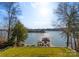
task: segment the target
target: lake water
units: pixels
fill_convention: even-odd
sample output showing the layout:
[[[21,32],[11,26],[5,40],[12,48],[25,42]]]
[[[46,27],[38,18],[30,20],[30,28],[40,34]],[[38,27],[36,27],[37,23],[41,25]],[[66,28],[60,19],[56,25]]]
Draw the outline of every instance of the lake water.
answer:
[[[66,47],[66,37],[62,34],[61,33],[63,32],[59,31],[46,31],[46,32],[50,37],[51,44],[56,47]],[[41,36],[42,37],[44,33],[28,33],[28,37],[25,42],[27,44],[37,44],[37,42],[41,40]]]

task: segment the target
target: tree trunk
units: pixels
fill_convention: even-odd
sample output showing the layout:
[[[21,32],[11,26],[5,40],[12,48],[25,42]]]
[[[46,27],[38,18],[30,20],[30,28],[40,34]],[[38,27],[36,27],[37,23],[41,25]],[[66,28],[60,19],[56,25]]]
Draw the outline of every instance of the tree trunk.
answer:
[[[71,48],[73,49],[72,37],[72,34],[70,38],[71,42]]]
[[[69,45],[69,35],[67,33],[67,49]]]
[[[75,33],[73,33],[74,45],[75,48],[74,48],[76,51],[77,45],[75,35]]]
[[[79,51],[79,34],[77,37],[77,51]]]
[[[11,20],[10,13],[10,9],[9,7],[8,16],[9,20],[8,31],[8,42],[10,38],[10,30]]]

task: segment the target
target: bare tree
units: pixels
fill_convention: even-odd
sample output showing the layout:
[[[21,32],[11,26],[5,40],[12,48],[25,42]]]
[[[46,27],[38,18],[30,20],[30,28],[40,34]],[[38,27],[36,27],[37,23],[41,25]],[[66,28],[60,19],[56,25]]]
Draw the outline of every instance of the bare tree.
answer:
[[[8,38],[6,39],[10,40],[11,35],[12,31],[12,29],[15,25],[17,21],[18,17],[18,16],[20,13],[20,11],[18,3],[14,2],[7,2],[5,3],[6,2],[2,3],[2,7],[3,6],[7,16],[4,18],[7,19],[8,23]]]
[[[69,45],[69,43],[71,43],[71,48],[73,48],[72,38],[74,38],[74,41],[75,45],[74,43],[76,49],[76,45],[75,34],[76,30],[75,29],[76,25],[75,24],[77,23],[75,23],[79,18],[79,3],[71,2],[72,3],[68,2],[62,2],[64,3],[59,3],[58,7],[57,12],[56,12],[59,18],[58,20],[62,20],[60,21],[63,22],[65,24],[65,28],[66,28],[64,31],[65,35],[66,33],[67,39],[67,48]],[[71,42],[69,42],[69,41],[70,41]]]

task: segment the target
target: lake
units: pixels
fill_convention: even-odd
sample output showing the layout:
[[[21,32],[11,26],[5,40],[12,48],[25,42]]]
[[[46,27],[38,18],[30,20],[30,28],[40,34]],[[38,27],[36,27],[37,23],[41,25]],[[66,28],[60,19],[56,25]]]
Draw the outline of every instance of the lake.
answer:
[[[46,31],[46,32],[50,37],[51,44],[55,47],[66,47],[66,38],[64,34],[63,35],[61,31]],[[44,33],[28,33],[28,37],[25,41],[26,44],[37,44],[37,42],[41,40],[41,36],[42,37]]]

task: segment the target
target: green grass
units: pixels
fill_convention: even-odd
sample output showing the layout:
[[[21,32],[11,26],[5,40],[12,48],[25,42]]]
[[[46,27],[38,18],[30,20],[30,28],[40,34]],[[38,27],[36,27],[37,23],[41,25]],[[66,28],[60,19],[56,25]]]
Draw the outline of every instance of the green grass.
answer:
[[[55,56],[63,57],[68,56],[66,57],[72,56],[76,56],[76,54],[71,51],[73,50],[66,48],[33,48],[21,47],[17,47],[15,48],[9,48],[3,51],[0,51],[0,56],[2,57],[6,56],[4,57],[57,57]],[[78,55],[77,54],[77,56],[78,56]]]

